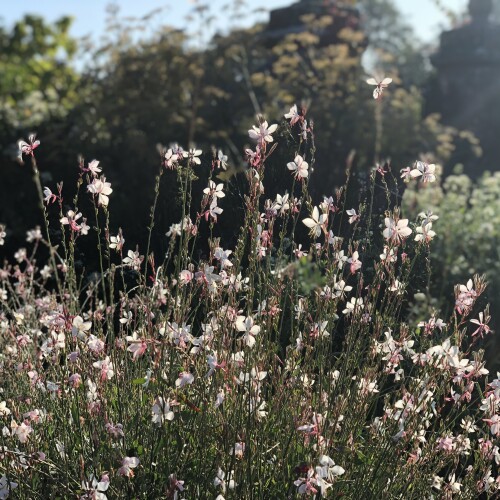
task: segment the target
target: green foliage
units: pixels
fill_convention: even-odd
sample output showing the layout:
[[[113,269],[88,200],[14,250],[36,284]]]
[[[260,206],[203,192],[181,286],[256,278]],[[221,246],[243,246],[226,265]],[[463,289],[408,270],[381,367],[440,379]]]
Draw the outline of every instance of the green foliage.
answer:
[[[489,283],[488,300],[492,302],[494,311],[500,307],[500,257],[499,253],[500,243],[500,172],[491,173],[487,171],[476,183],[457,169],[455,174],[449,176],[440,184],[420,184],[419,189],[414,185],[409,185],[404,193],[403,202],[407,215],[414,217],[420,211],[431,210],[440,218],[434,225],[437,235],[433,244],[435,251],[432,257],[432,268],[436,286],[432,291],[440,306],[446,306],[452,300],[448,290],[451,284],[462,281],[476,273],[484,274]]]
[[[45,121],[65,116],[69,109],[75,105],[78,96],[76,90],[79,77],[70,64],[77,48],[76,42],[69,34],[72,18],[64,17],[50,25],[39,16],[27,15],[16,23],[10,32],[0,27],[0,69],[2,76],[0,80],[0,113],[5,131],[12,127],[19,129],[38,126]]]

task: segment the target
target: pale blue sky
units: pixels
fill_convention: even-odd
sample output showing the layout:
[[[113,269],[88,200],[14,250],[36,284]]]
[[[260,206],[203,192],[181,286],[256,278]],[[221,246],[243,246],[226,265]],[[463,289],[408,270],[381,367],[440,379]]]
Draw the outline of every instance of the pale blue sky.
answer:
[[[63,15],[71,15],[76,17],[72,31],[73,35],[80,36],[91,34],[99,38],[103,31],[105,25],[106,7],[108,0],[0,0],[0,16],[8,26],[26,13],[36,13],[44,16],[49,20],[54,20]],[[441,28],[448,27],[449,21],[437,8],[434,0],[394,0],[404,14],[407,22],[413,26],[418,36],[422,39],[430,42],[437,38]],[[168,6],[154,20],[155,24],[167,24],[179,27],[187,27],[186,16],[192,11],[194,3],[187,0],[121,0],[116,2],[120,7],[121,16],[142,16],[156,8]],[[223,6],[233,0],[210,0],[212,14],[215,18],[214,26],[223,30],[229,26],[226,11]],[[254,7],[266,7],[270,9],[290,4],[294,0],[251,0],[250,4]],[[462,12],[468,0],[440,0],[443,6],[456,12]],[[250,24],[255,17],[245,16],[241,24]],[[262,13],[259,19],[265,19]]]

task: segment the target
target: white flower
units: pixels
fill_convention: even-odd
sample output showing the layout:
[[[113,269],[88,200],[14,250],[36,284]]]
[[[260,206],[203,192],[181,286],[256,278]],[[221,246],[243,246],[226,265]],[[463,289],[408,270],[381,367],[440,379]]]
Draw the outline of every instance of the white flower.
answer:
[[[389,84],[393,82],[392,78],[384,78],[382,79],[370,78],[366,80],[367,84],[376,86],[376,87],[373,91],[373,98],[377,100],[381,98],[383,94],[384,89],[388,87]]]
[[[217,198],[218,197],[214,196],[210,204],[209,210],[205,213],[205,217],[207,221],[210,216],[216,223],[217,219],[218,215],[219,215],[223,212],[222,208],[218,207],[217,202]]]
[[[303,179],[308,177],[308,163],[299,155],[297,155],[294,160],[295,161],[287,163],[287,168],[294,173],[295,178],[299,180],[299,179]]]
[[[326,224],[328,219],[328,214],[319,214],[319,210],[318,207],[314,207],[312,213],[311,218],[307,218],[302,221],[309,229],[310,227],[310,233],[312,237],[317,238],[321,235],[322,230]]]
[[[165,401],[160,395],[155,400],[154,404],[152,408],[152,422],[159,425],[163,424],[166,421],[172,421],[174,418],[174,414],[171,410],[169,401]]]
[[[279,194],[276,195],[276,200],[272,206],[273,210],[277,210],[276,211],[279,215],[283,215],[290,208],[289,201],[289,195],[290,194],[286,193],[282,196]]]
[[[425,183],[429,182],[433,182],[436,180],[435,169],[436,168],[435,164],[428,164],[418,160],[415,164],[415,168],[411,170],[409,174],[412,178],[416,178],[422,176],[422,181]]]
[[[215,250],[214,254],[214,258],[220,261],[221,270],[233,266],[233,264],[229,259],[230,254],[231,256],[232,251],[230,250],[223,250],[222,248],[218,247]]]
[[[263,121],[258,127],[254,126],[248,132],[250,138],[257,141],[262,142],[273,142],[273,138],[271,134],[275,132],[278,126],[279,125],[275,124],[268,126],[267,121]]]
[[[26,240],[28,243],[32,243],[34,241],[38,241],[42,239],[42,234],[40,228],[40,226],[36,226],[35,229],[32,229],[26,232]]]
[[[243,339],[245,343],[248,347],[253,347],[256,341],[254,337],[260,333],[261,327],[257,325],[255,325],[252,318],[243,316],[238,316],[235,323],[236,329],[241,332],[244,332]]]
[[[225,197],[225,193],[223,191],[223,187],[224,187],[222,183],[217,184],[217,185],[211,180],[210,179],[208,187],[203,190],[203,193],[207,195],[208,196],[214,196],[218,198],[222,198]]]
[[[295,104],[290,108],[289,112],[284,115],[285,118],[290,120],[290,126],[292,126],[299,121],[301,115],[299,114],[298,109],[296,104]]]
[[[419,242],[422,241],[426,243],[430,242],[434,237],[436,234],[432,229],[432,222],[427,222],[416,228],[416,232],[415,241]]]
[[[94,178],[91,184],[88,185],[87,188],[90,193],[98,195],[98,204],[107,207],[109,202],[109,196],[113,191],[110,186],[112,185],[107,181],[103,175],[100,179]]]
[[[142,262],[144,257],[139,255],[139,252],[135,252],[131,250],[130,249],[127,253],[127,258],[126,256],[123,260],[123,264],[126,266],[131,266],[135,271],[139,271]]]
[[[85,321],[82,317],[78,315],[73,319],[72,324],[72,335],[81,339],[86,339],[86,334],[90,329],[93,324],[89,321]]]
[[[107,497],[104,492],[106,492],[109,486],[110,481],[108,474],[103,474],[99,482],[94,475],[91,475],[88,481],[82,481],[82,489],[88,494],[82,498],[88,498],[94,500],[107,500]]]
[[[98,166],[100,161],[94,160],[88,164],[88,169],[94,177],[98,177],[97,176],[102,170],[103,169]]]
[[[180,372],[179,376],[175,382],[175,386],[178,388],[182,388],[186,385],[188,385],[192,384],[194,380],[194,376],[189,372]]]
[[[5,226],[0,224],[0,246],[4,245],[5,241],[4,238],[6,237]]]
[[[217,157],[217,161],[218,166],[224,170],[228,169],[227,168],[227,162],[228,158],[226,154],[225,156],[222,151],[223,150],[218,150]]]
[[[179,158],[179,155],[174,153],[172,149],[168,149],[165,154],[164,158],[165,158],[164,164],[166,168],[172,169]]]
[[[412,231],[408,226],[408,219],[401,219],[396,222],[393,218],[386,217],[385,220],[386,229],[384,229],[383,234],[385,238],[394,242],[397,244],[410,235]]]
[[[357,214],[355,209],[350,209],[346,210],[347,215],[349,215],[349,220],[347,221],[351,224],[359,220],[360,217],[359,214]]]
[[[346,307],[343,311],[343,312],[346,316],[351,314],[352,313],[357,313],[363,306],[363,300],[360,296],[359,298],[352,297],[349,302],[346,303]]]
[[[0,416],[8,416],[11,412],[9,408],[7,408],[6,403],[6,401],[2,401],[1,403],[0,401]]]

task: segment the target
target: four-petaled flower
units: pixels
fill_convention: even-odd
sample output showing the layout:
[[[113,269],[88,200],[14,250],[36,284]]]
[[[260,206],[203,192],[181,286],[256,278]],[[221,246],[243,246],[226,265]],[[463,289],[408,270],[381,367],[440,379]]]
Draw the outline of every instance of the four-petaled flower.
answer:
[[[436,179],[435,171],[436,167],[435,164],[428,164],[422,161],[416,161],[415,166],[416,168],[410,170],[409,175],[411,178],[415,178],[422,177],[422,181],[425,183],[430,182],[434,182]]]
[[[385,224],[386,228],[383,232],[383,236],[387,239],[395,243],[395,244],[399,244],[402,240],[410,235],[412,231],[408,226],[408,219],[401,219],[396,221],[395,219],[386,216],[385,220]]]
[[[312,213],[311,218],[307,218],[302,221],[310,229],[310,233],[312,237],[317,238],[321,235],[322,230],[324,230],[326,224],[328,219],[328,214],[319,214],[319,210],[318,207],[314,207]]]
[[[100,179],[94,178],[91,184],[88,185],[87,188],[90,193],[98,195],[98,204],[107,207],[109,202],[109,196],[112,192],[111,185],[108,181],[107,183],[104,175]]]
[[[243,316],[238,316],[235,323],[236,329],[240,332],[244,332],[243,340],[247,346],[251,348],[255,345],[256,341],[255,336],[260,333],[261,327],[257,325],[255,325],[252,318]]]
[[[152,409],[152,421],[154,424],[161,425],[167,421],[172,421],[174,418],[174,412],[170,408],[170,402],[164,400],[162,396],[158,396],[155,400]]]
[[[170,148],[165,152],[164,159],[164,166],[168,169],[173,169],[175,165],[179,158],[179,155],[173,152],[174,151]]]
[[[191,148],[188,153],[185,151],[182,153],[184,158],[188,158],[188,162],[192,164],[199,165],[201,164],[201,159],[198,157],[202,154],[202,150]]]
[[[287,168],[293,172],[296,179],[300,180],[304,179],[308,177],[308,163],[299,155],[297,155],[294,160],[295,161],[287,163]]]
[[[472,334],[472,336],[478,335],[482,338],[484,334],[488,334],[492,332],[492,331],[488,324],[491,318],[488,313],[479,312],[479,319],[473,319],[469,321],[479,326]]]
[[[263,121],[259,126],[260,127],[254,126],[248,132],[250,138],[257,141],[261,143],[269,142],[273,142],[273,138],[271,134],[275,132],[278,126],[278,124],[268,125],[267,121]]]

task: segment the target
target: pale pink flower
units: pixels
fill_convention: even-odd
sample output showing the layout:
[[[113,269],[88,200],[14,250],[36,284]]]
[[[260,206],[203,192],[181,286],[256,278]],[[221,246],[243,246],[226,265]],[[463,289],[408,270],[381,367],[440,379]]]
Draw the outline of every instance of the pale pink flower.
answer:
[[[126,256],[123,260],[123,264],[126,266],[132,267],[135,271],[139,271],[144,257],[140,255],[138,251],[134,251],[130,250],[127,253],[127,258]]]
[[[54,203],[57,199],[57,195],[53,194],[50,188],[46,187],[45,186],[43,190],[44,200],[47,205],[50,203]]]
[[[484,314],[483,312],[479,312],[479,319],[473,319],[469,321],[479,326],[472,334],[472,336],[478,335],[482,338],[484,334],[488,334],[492,332],[492,331],[488,324],[491,318],[488,313]]]
[[[72,210],[68,210],[66,216],[60,219],[60,223],[64,225],[69,225],[72,231],[77,232],[78,232],[82,229],[81,228],[76,221],[82,217],[82,215],[80,212],[76,213]]]
[[[98,175],[102,170],[101,166],[100,168],[99,165],[99,161],[97,160],[92,160],[88,165],[88,171],[90,171],[93,177],[97,177]]]
[[[179,275],[179,280],[182,285],[185,285],[189,283],[193,280],[194,276],[194,275],[191,271],[187,270],[182,270]]]
[[[97,361],[93,363],[93,366],[101,371],[101,380],[110,380],[114,375],[114,367],[112,362],[109,357],[108,355],[104,360]]]
[[[175,386],[178,388],[182,388],[186,385],[188,385],[192,384],[194,380],[194,376],[189,372],[180,372],[179,376],[175,382]]]
[[[164,166],[168,169],[173,169],[179,158],[179,155],[173,152],[171,148],[166,151],[166,152],[164,156]]]
[[[127,351],[133,353],[133,360],[135,361],[145,353],[147,349],[147,342],[143,339],[138,339],[135,331],[133,336],[127,336],[127,340],[130,344],[127,349]]]
[[[349,219],[348,220],[349,224],[353,224],[355,222],[359,221],[361,215],[357,214],[355,209],[349,209],[347,210],[346,211],[347,215],[349,215]]]
[[[22,159],[22,155],[34,156],[34,150],[40,145],[40,141],[36,139],[36,134],[30,134],[28,138],[29,144],[23,140],[19,140],[18,143],[19,153],[18,155],[19,159]]]
[[[290,120],[290,126],[292,127],[300,120],[301,116],[298,111],[297,105],[295,104],[290,108],[289,112],[284,115],[285,118]]]
[[[87,188],[90,193],[98,195],[98,204],[107,207],[109,202],[109,196],[113,191],[110,186],[112,184],[108,183],[103,175],[100,179],[94,178],[91,184],[88,185]]]
[[[388,240],[392,241],[396,244],[399,244],[402,240],[410,235],[412,231],[408,226],[408,219],[401,219],[396,221],[394,218],[386,217],[384,221],[386,228],[383,232],[383,236]]]
[[[73,374],[68,378],[68,382],[71,387],[76,389],[77,388],[82,384],[82,378],[80,374],[76,373],[74,374]]]
[[[359,254],[356,250],[348,260],[347,258],[347,261],[350,265],[350,270],[351,274],[355,274],[357,270],[361,268],[362,264],[360,260],[359,259]]]
[[[28,440],[28,437],[33,431],[32,427],[24,422],[19,425],[14,421],[11,422],[12,435],[17,437],[21,443],[25,444]]]
[[[140,462],[138,458],[136,457],[124,457],[122,461],[121,466],[117,471],[118,475],[120,475],[128,477],[134,477],[134,471],[132,470],[138,466]]]
[[[109,434],[115,438],[124,437],[123,426],[121,423],[114,424],[111,422],[107,422],[109,423],[106,423],[105,427],[108,433]]]
[[[491,417],[491,418],[487,419],[483,419],[490,427],[491,434],[495,436],[499,436],[500,434],[500,415],[496,414]]]
[[[434,182],[436,179],[435,171],[436,167],[434,164],[428,164],[422,161],[417,161],[415,164],[415,168],[410,171],[409,175],[413,178],[422,177],[422,182],[426,183],[429,182]]]

